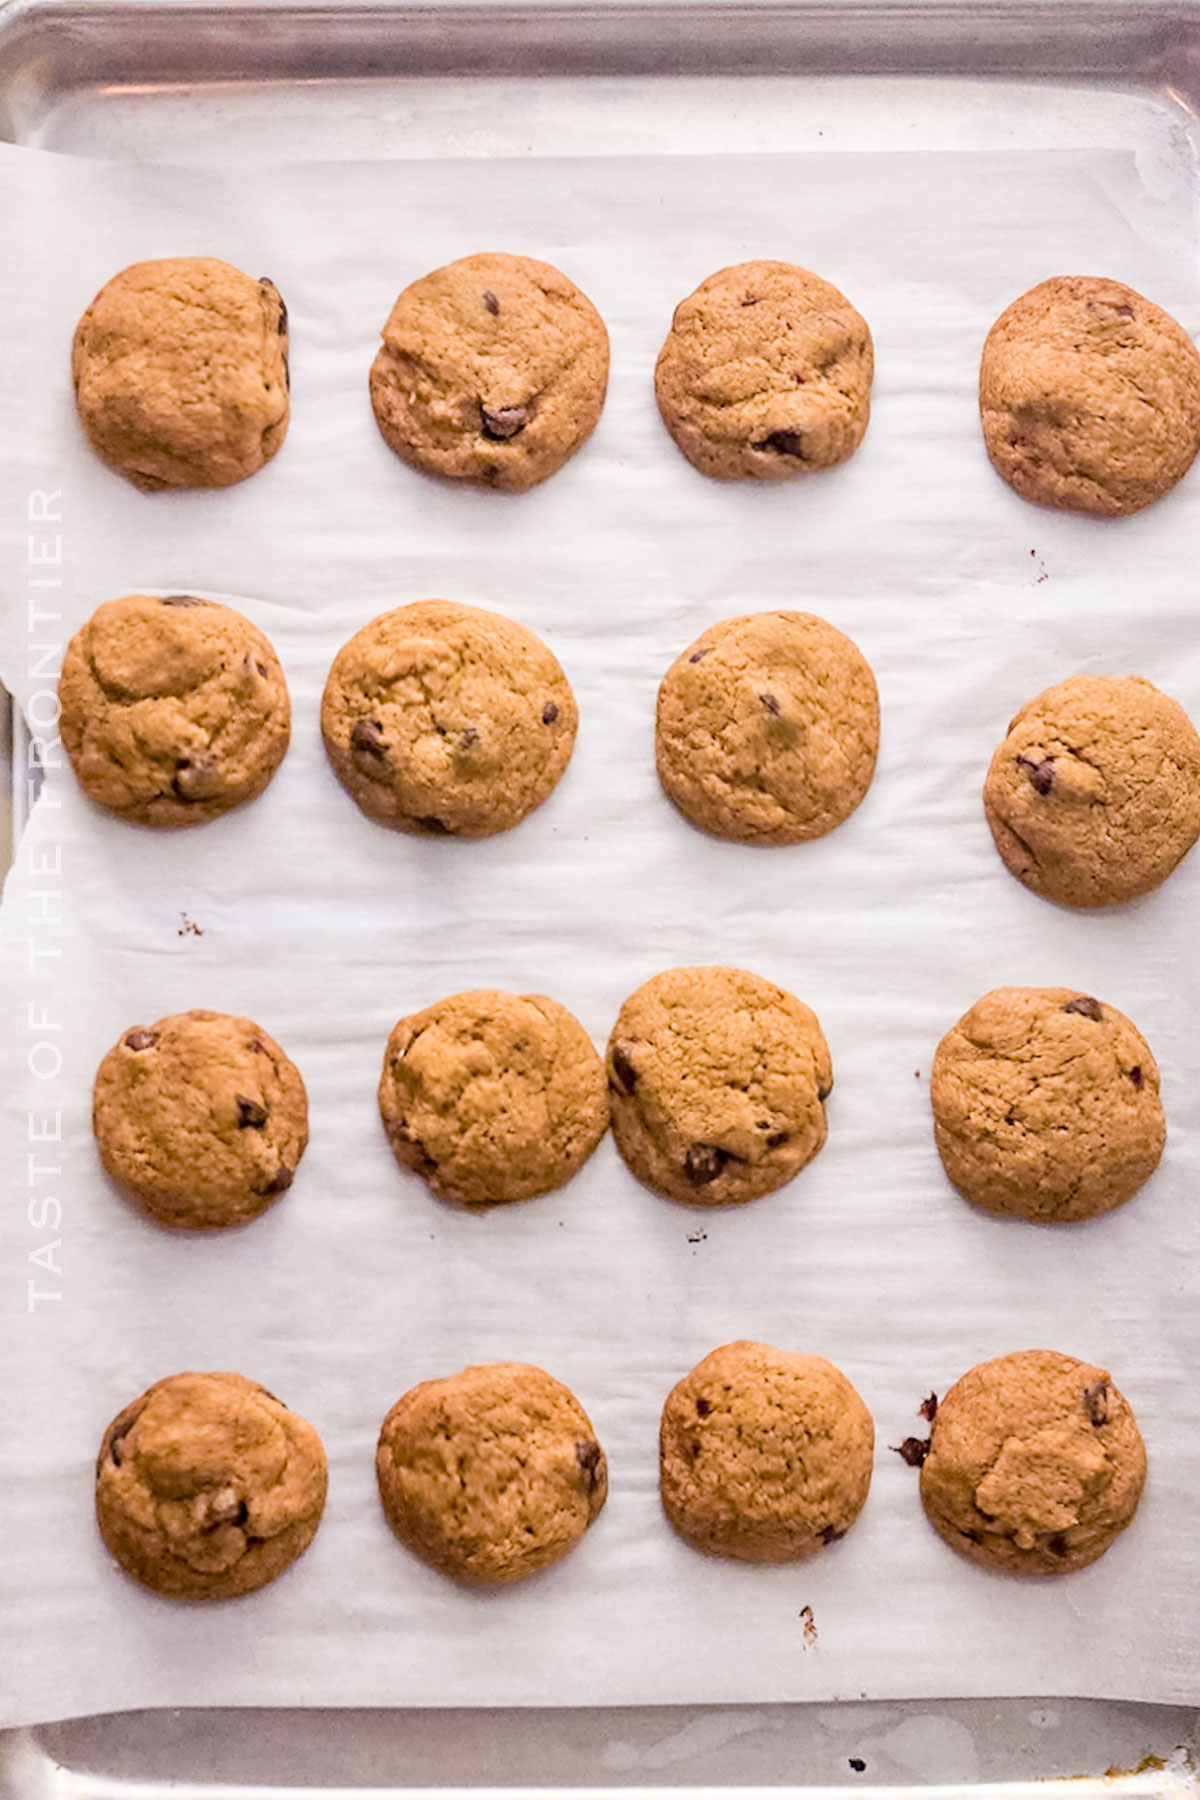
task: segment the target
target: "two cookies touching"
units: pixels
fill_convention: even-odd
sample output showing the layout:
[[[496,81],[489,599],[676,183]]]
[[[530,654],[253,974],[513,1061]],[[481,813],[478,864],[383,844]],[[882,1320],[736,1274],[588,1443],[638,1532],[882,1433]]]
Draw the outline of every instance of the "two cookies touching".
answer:
[[[320,1523],[328,1490],[326,1454],[314,1427],[263,1388],[235,1373],[184,1373],[161,1380],[120,1412],[104,1432],[96,1464],[95,1505],[102,1541],[122,1569],[159,1595],[181,1600],[221,1600],[248,1594],[276,1578],[310,1546]],[[920,1495],[927,1517],[943,1541],[978,1565],[1014,1575],[1057,1576],[1085,1567],[1104,1553],[1135,1516],[1146,1474],[1145,1450],[1132,1410],[1104,1370],[1057,1353],[1029,1350],[979,1365],[922,1410],[932,1419],[929,1440],[899,1447],[906,1463],[920,1466]],[[536,1366],[508,1363],[476,1366],[413,1386],[386,1413],[375,1450],[378,1491],[384,1514],[400,1543],[439,1574],[475,1586],[516,1583],[558,1562],[576,1547],[604,1508],[609,1482],[608,1460],[587,1414],[570,1389]],[[680,1538],[698,1551],[747,1564],[792,1564],[823,1552],[849,1534],[869,1497],[875,1445],[873,1417],[845,1374],[824,1359],[742,1340],[714,1350],[673,1387],[661,1411],[658,1477],[663,1513]]]
[[[595,306],[564,273],[531,257],[489,252],[461,258],[412,282],[395,301],[369,374],[370,401],[380,433],[402,462],[426,475],[510,493],[526,491],[559,471],[593,433],[604,405],[609,369],[609,335]],[[1179,483],[1200,449],[1200,356],[1184,330],[1161,306],[1107,278],[1054,277],[1015,300],[990,328],[981,357],[979,399],[984,442],[991,464],[1016,493],[1039,504],[1103,516],[1136,514]],[[108,465],[143,490],[228,487],[258,472],[280,450],[289,422],[288,315],[277,288],[212,257],[141,262],[119,272],[98,293],[75,329],[72,364],[78,415],[90,445]],[[869,325],[839,290],[819,275],[784,261],[753,261],[716,271],[677,306],[654,373],[661,420],[691,466],[710,478],[785,480],[836,466],[854,454],[867,430],[875,355]]]

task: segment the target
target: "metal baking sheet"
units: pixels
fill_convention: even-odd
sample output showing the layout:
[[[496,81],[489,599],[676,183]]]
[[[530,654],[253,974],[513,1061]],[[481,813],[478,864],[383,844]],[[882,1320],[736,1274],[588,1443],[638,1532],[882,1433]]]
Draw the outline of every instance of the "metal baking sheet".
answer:
[[[428,6],[60,5],[48,1],[0,7],[0,132],[12,141],[70,153],[141,160],[251,162],[257,157],[329,158],[839,149],[1109,147],[1134,150],[1146,181],[1166,194],[1197,193],[1200,12],[1193,7],[1101,4],[909,5]],[[830,1790],[985,1786],[997,1795],[1038,1776],[1131,1771],[1104,1784],[1140,1794],[1196,1792],[1188,1756],[1200,1722],[1188,1709],[1032,1700],[1021,1702],[622,1710],[618,1713],[174,1713],[79,1721],[0,1738],[0,1795],[158,1793],[168,1781],[217,1800],[263,1786],[327,1790],[519,1787],[552,1790],[808,1786]],[[17,828],[29,795],[24,737],[17,729],[12,787]]]

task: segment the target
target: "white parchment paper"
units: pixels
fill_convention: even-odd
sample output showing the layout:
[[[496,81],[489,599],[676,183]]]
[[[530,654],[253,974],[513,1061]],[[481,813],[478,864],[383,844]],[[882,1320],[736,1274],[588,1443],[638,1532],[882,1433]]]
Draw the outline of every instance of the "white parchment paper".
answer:
[[[978,350],[1008,300],[1054,272],[1126,278],[1198,329],[1194,218],[1151,197],[1124,155],[724,158],[312,167],[216,175],[88,164],[6,150],[0,157],[4,533],[0,676],[43,719],[61,644],[103,597],[182,588],[233,599],[274,639],[294,696],[293,749],[263,800],[227,820],[177,835],[144,833],[95,813],[53,767],[4,895],[0,1259],[0,1724],[126,1707],[220,1704],[567,1704],[1069,1693],[1184,1702],[1199,1688],[1200,1325],[1195,938],[1200,856],[1145,902],[1098,917],[1065,913],[1024,892],[995,858],[978,799],[985,765],[1013,710],[1044,686],[1079,669],[1144,672],[1200,715],[1195,547],[1200,538],[1200,474],[1142,517],[1112,525],[1038,511],[1012,496],[986,465],[974,407]],[[475,1218],[443,1207],[389,1158],[373,1098],[384,1041],[396,1016],[476,984],[554,994],[603,1042],[624,995],[659,968],[686,962],[742,963],[795,990],[820,1013],[837,1070],[827,1149],[790,1188],[744,1209],[707,1214],[655,1199],[629,1177],[609,1140],[563,1193]],[[339,644],[378,610],[434,594],[510,612],[547,638],[576,686],[582,722],[574,762],[553,799],[518,831],[483,844],[413,841],[364,820],[327,771],[316,726],[322,679]],[[940,1034],[991,985],[1062,982],[1111,1000],[1139,1022],[1161,1062],[1171,1137],[1161,1170],[1127,1209],[1082,1228],[1041,1229],[977,1215],[948,1189],[931,1140],[927,1071]],[[365,387],[377,333],[399,287],[436,264],[487,246],[547,257],[580,281],[610,325],[614,366],[606,412],[590,446],[546,486],[520,499],[440,487],[403,468],[377,436]],[[880,681],[884,737],[876,783],[854,818],[819,844],[769,852],[709,842],[672,812],[653,776],[653,699],[668,661],[715,618],[781,604],[818,611],[858,640]],[[276,279],[292,313],[293,422],[284,450],[253,480],[224,494],[139,495],[86,452],[73,417],[67,353],[75,318],[108,275],[135,258],[204,252]],[[183,1608],[143,1592],[107,1562],[92,1523],[91,1462],[106,1420],[157,1377],[185,1368],[235,1368],[262,1381],[317,1424],[331,1457],[329,1509],[311,1553],[271,1588],[231,1605]],[[1105,1363],[1134,1403],[1149,1446],[1151,1477],[1139,1519],[1101,1563],[1060,1583],[1023,1584],[966,1567],[926,1527],[912,1473],[888,1447],[921,1428],[916,1406],[982,1358],[1037,1345]],[[576,1389],[610,1454],[611,1500],[578,1552],[536,1581],[494,1595],[461,1593],[408,1556],[387,1531],[374,1491],[373,1448],[381,1415],[410,1383],[482,1359],[539,1362]],[[797,260],[841,285],[873,325],[878,369],[871,429],[851,464],[794,486],[714,485],[689,469],[657,421],[650,375],[673,305],[712,269],[755,255]],[[825,1355],[847,1370],[878,1421],[871,1501],[850,1537],[806,1566],[756,1570],[698,1557],[664,1526],[656,1493],[657,1417],[667,1389],[708,1349],[742,1335]],[[184,1240],[141,1221],[100,1174],[88,1127],[94,1066],[123,1029],[193,1005],[249,1013],[283,1042],[309,1083],[312,1143],[290,1195],[248,1230]],[[33,492],[60,492],[61,524],[26,523]]]

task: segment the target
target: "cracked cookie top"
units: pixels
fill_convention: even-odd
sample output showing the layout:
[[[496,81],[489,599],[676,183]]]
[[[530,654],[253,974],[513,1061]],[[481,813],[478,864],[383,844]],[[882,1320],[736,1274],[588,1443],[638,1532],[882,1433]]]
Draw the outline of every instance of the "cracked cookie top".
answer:
[[[936,1142],[947,1176],[966,1199],[993,1212],[1045,1222],[1081,1221],[1122,1205],[1144,1184],[1159,1163],[1166,1136],[1157,1064],[1145,1040],[1125,1016],[1106,1003],[1068,988],[1007,988],[986,993],[942,1039],[934,1059],[930,1086]]]
[[[1099,907],[1131,900],[1159,886],[1200,837],[1200,739],[1182,707],[1141,677],[1076,676],[1042,693],[1018,712],[991,761],[983,792],[985,812],[999,853],[1010,870],[1032,891],[1071,907]]]
[[[202,823],[258,796],[278,768],[290,739],[290,706],[285,676],[270,642],[248,619],[232,608],[188,595],[131,595],[103,603],[67,646],[59,683],[62,740],[80,784],[93,802],[137,824],[168,828]]]
[[[981,355],[980,406],[986,451],[995,469],[1018,494],[1041,505],[1104,516],[1134,514],[1171,490],[1187,471],[1200,448],[1200,355],[1179,323],[1159,306],[1119,282],[1103,278],[1056,277],[1039,284],[1012,303],[990,329]]]
[[[591,301],[559,270],[528,257],[492,252],[465,257],[416,280],[400,294],[382,331],[383,342],[370,371],[370,397],[379,429],[389,446],[410,466],[430,474],[510,492],[526,490],[551,476],[579,449],[597,424],[605,397],[609,357],[607,330]]]

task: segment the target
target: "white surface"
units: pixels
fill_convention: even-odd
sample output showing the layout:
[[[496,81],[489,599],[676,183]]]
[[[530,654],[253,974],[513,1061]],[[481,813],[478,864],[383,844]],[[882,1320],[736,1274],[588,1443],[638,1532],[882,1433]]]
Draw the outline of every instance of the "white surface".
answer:
[[[1195,1189],[1198,1107],[1188,964],[1200,858],[1136,908],[1078,918],[1026,895],[995,859],[977,799],[986,760],[1016,705],[1072,669],[1139,669],[1200,712],[1192,585],[1200,477],[1141,518],[1110,526],[1029,509],[989,472],[972,399],[979,344],[995,313],[1035,279],[1070,268],[1126,277],[1198,327],[1193,220],[1149,199],[1123,155],[779,158],[313,168],[241,178],[104,167],[11,152],[0,158],[0,219],[12,258],[0,371],[16,423],[4,447],[10,601],[0,633],[0,676],[28,696],[20,496],[63,486],[66,631],[106,596],[140,588],[236,595],[280,649],[295,702],[295,744],[269,792],[242,815],[176,836],[148,835],[97,815],[55,774],[6,893],[0,1427],[9,1450],[0,1498],[0,1720],[156,1705],[719,1702],[1035,1692],[1182,1700],[1196,1691],[1194,1496],[1200,1477]],[[552,992],[602,1041],[625,994],[658,968],[689,960],[742,962],[798,991],[822,1016],[837,1070],[828,1148],[787,1191],[729,1214],[684,1211],[639,1189],[607,1142],[567,1192],[478,1219],[446,1210],[390,1162],[373,1103],[384,1037],[398,1014],[471,984]],[[326,771],[315,727],[320,686],[338,644],[382,607],[439,592],[512,612],[548,638],[575,684],[583,718],[575,761],[552,801],[515,834],[477,845],[396,838],[362,819]],[[975,1215],[946,1188],[930,1138],[926,1073],[939,1035],[978,994],[997,983],[1062,981],[1113,1001],[1142,1025],[1162,1064],[1171,1135],[1164,1167],[1128,1209],[1080,1230],[1037,1230]],[[547,256],[580,280],[611,326],[614,379],[596,438],[556,479],[522,499],[431,486],[393,459],[372,424],[364,383],[379,324],[405,280],[485,243]],[[658,794],[651,755],[654,690],[669,659],[715,617],[780,603],[816,609],[857,638],[880,680],[885,734],[876,784],[854,819],[820,844],[779,852],[720,845],[692,833]],[[277,279],[291,309],[294,419],[286,446],[266,472],[225,495],[140,496],[84,452],[73,418],[65,355],[73,322],[102,280],[130,259],[202,249]],[[107,1418],[155,1378],[184,1367],[241,1368],[314,1420],[331,1454],[330,1508],[311,1553],[272,1589],[225,1607],[183,1610],[144,1593],[108,1565],[93,1534],[89,1464]],[[1108,1364],[1136,1407],[1150,1447],[1152,1479],[1138,1522],[1100,1565],[1056,1585],[1020,1585],[962,1565],[923,1524],[914,1476],[887,1447],[920,1427],[916,1404],[982,1357],[1042,1343]],[[567,1563],[511,1593],[464,1595],[413,1561],[386,1532],[374,1491],[372,1450],[381,1414],[417,1378],[501,1356],[540,1361],[579,1392],[610,1455],[613,1493],[602,1519]],[[655,416],[649,376],[673,303],[714,267],[754,254],[790,256],[836,280],[872,321],[879,366],[872,428],[851,465],[796,487],[715,487],[679,459]],[[655,1428],[666,1389],[710,1347],[742,1334],[828,1355],[852,1376],[879,1424],[873,1496],[850,1538],[805,1567],[751,1570],[701,1559],[670,1535],[657,1510]],[[128,1026],[194,1004],[251,1013],[292,1052],[310,1085],[313,1142],[287,1199],[246,1231],[187,1241],[141,1222],[98,1174],[88,1128],[90,1078],[102,1052]],[[26,1313],[28,1257],[52,1235],[30,1225],[24,1133],[27,1109],[62,1108],[61,1204],[62,1300]],[[27,886],[63,886],[64,925],[33,932],[62,955],[28,974]],[[59,1024],[65,1064],[56,1082],[25,1073],[30,1001]],[[63,844],[63,883],[28,882],[30,856]],[[806,1649],[800,1610],[809,1605],[820,1637]]]

